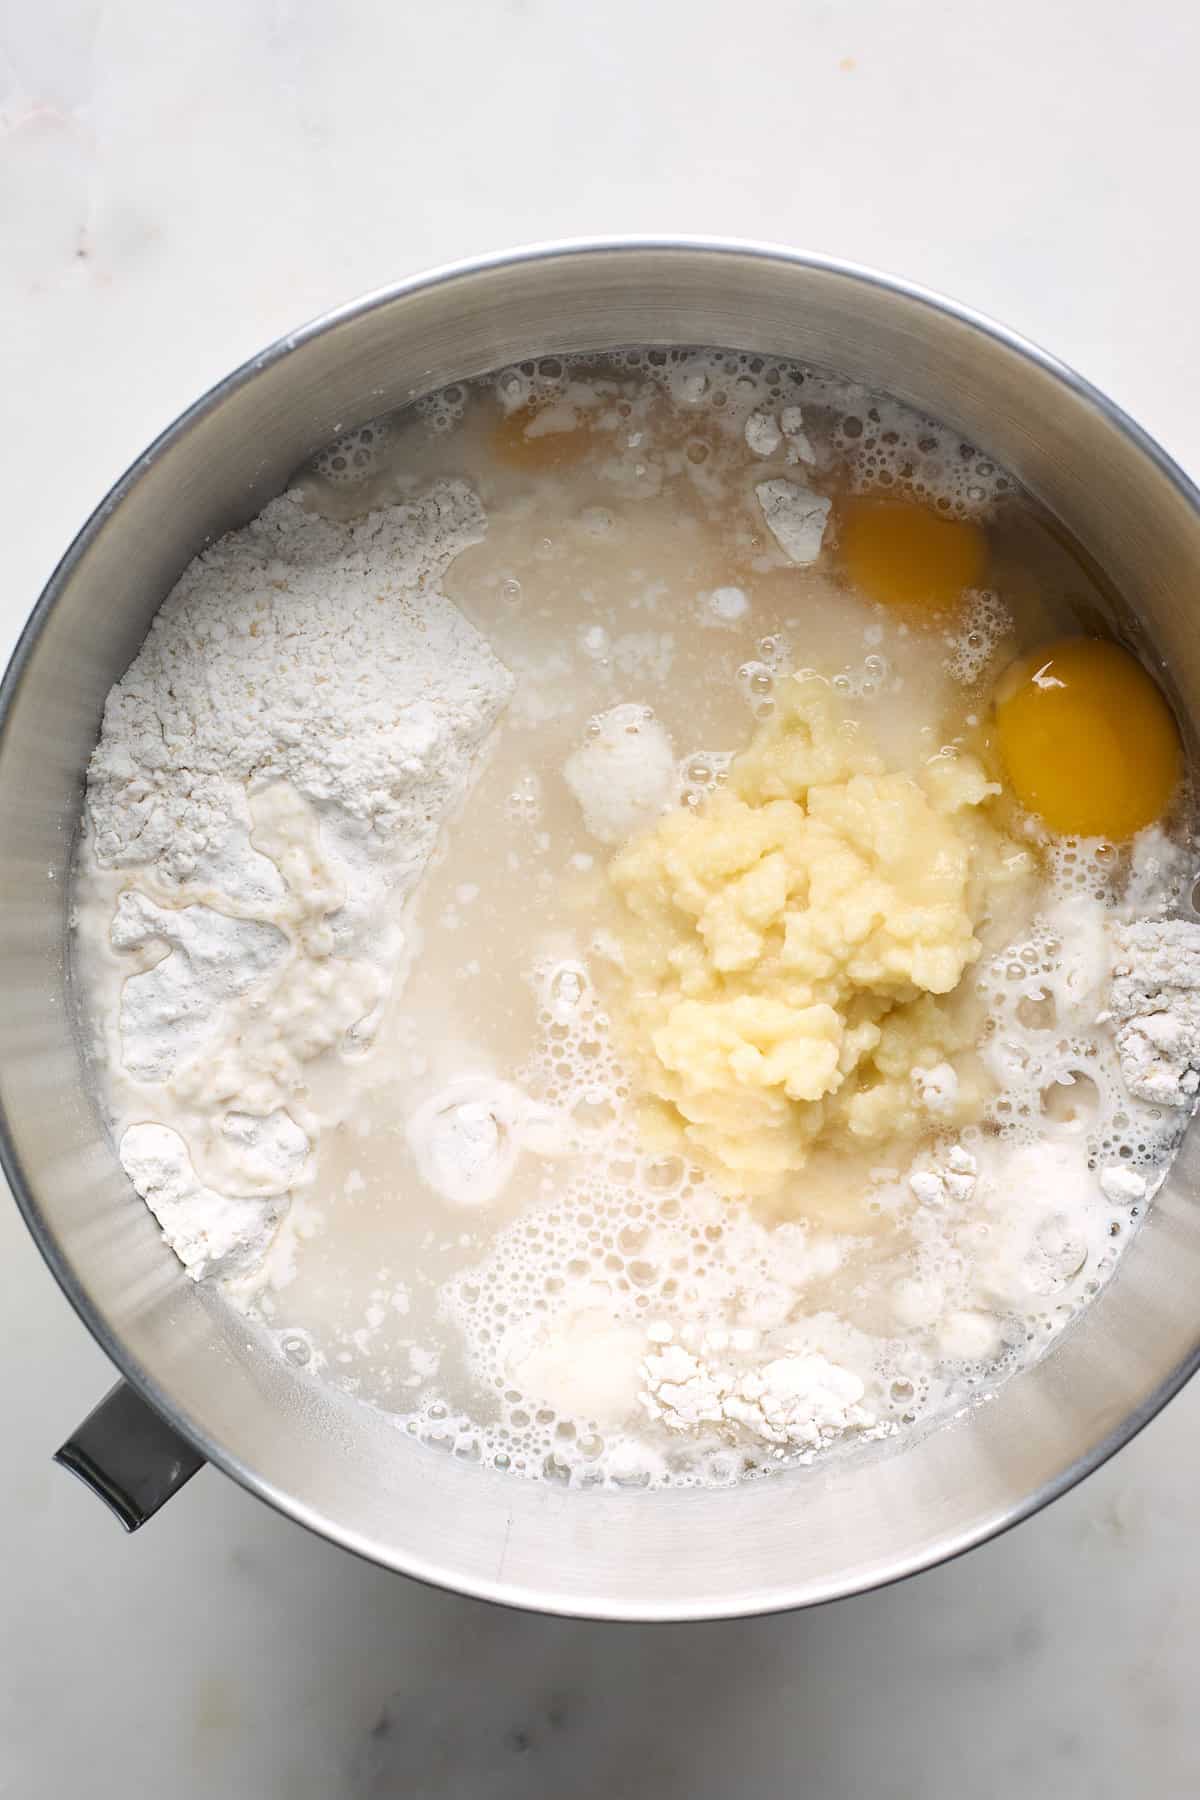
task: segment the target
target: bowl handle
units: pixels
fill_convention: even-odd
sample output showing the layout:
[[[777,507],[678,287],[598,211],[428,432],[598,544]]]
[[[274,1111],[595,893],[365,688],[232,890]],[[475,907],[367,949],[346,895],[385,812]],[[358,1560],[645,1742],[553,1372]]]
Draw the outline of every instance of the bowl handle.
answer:
[[[107,1504],[128,1531],[135,1531],[203,1466],[205,1459],[127,1384],[120,1380],[56,1453],[54,1460],[79,1478]]]

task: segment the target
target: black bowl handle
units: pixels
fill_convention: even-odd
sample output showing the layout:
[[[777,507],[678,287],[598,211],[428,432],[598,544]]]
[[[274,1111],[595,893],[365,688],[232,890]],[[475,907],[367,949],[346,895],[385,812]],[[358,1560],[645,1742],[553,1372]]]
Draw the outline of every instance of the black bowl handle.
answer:
[[[114,1513],[128,1532],[138,1529],[203,1466],[205,1459],[125,1382],[118,1382],[59,1450],[53,1459],[84,1482]]]

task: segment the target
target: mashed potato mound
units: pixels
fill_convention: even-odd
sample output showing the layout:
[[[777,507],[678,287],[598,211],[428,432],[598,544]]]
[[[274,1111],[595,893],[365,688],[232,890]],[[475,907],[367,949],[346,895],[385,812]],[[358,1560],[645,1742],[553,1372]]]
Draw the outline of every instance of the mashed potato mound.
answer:
[[[971,1048],[979,1030],[969,993],[954,991],[980,950],[978,927],[1030,874],[1030,859],[992,826],[980,810],[996,789],[975,757],[943,751],[913,772],[887,769],[853,718],[842,716],[824,679],[807,673],[779,683],[776,709],[700,810],[675,812],[630,842],[608,871],[622,905],[620,935],[627,986],[627,1036],[650,1098],[654,1133],[697,1156],[729,1194],[770,1193],[816,1148],[867,1147],[959,1126],[979,1114],[986,1090]],[[954,1077],[929,1084],[919,1073],[950,1064]]]

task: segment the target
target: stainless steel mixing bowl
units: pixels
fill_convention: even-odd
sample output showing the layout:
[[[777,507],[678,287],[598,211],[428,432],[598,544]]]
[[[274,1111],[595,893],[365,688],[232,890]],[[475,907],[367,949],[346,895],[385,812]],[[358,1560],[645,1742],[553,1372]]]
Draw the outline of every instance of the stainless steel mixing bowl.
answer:
[[[555,246],[454,267],[363,299],[286,338],[214,388],[149,449],[103,502],[70,549],[35,608],[0,691],[0,963],[6,1000],[0,1035],[3,1164],[28,1224],[57,1280],[127,1381],[63,1452],[134,1525],[207,1458],[294,1519],[379,1563],[468,1593],[536,1608],[609,1618],[678,1619],[753,1613],[821,1601],[888,1582],[966,1549],[1032,1512],[1089,1471],[1144,1424],[1195,1368],[1200,1342],[1200,1223],[1194,1199],[1199,1142],[1194,1130],[1111,1284],[1041,1363],[1004,1386],[992,1402],[891,1452],[851,1457],[717,1492],[588,1493],[525,1483],[417,1445],[388,1421],[248,1344],[248,1332],[167,1253],[99,1128],[74,1030],[68,978],[68,876],[85,769],[109,686],[125,671],[169,587],[203,543],[253,517],[311,452],[341,432],[441,385],[536,355],[635,344],[728,346],[825,365],[918,404],[994,454],[1064,523],[1122,591],[1187,720],[1200,719],[1200,640],[1192,595],[1200,557],[1200,496],[1162,451],[1093,388],[1014,335],[916,288],[827,260],[736,243],[629,241]]]

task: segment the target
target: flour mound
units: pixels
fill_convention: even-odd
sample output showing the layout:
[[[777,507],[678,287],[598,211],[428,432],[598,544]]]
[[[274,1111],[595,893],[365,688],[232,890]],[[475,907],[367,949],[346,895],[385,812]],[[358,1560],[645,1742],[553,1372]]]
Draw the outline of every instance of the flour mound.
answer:
[[[298,1183],[310,1178],[318,1130],[337,1121],[315,1111],[306,1067],[322,1056],[350,1060],[369,1050],[405,941],[396,914],[427,866],[444,823],[465,797],[483,745],[512,691],[513,678],[437,585],[453,558],[485,535],[480,501],[462,481],[440,481],[421,498],[342,525],[317,516],[290,492],[193,561],[165,603],[129,671],[110,693],[88,776],[85,869],[110,911],[113,1112],[123,1165],[191,1275],[243,1273],[262,1257]]]
[[[461,788],[463,772],[507,700],[513,681],[477,631],[435,587],[453,558],[485,535],[485,519],[477,497],[463,482],[438,482],[423,499],[342,526],[306,512],[298,496],[285,493],[243,530],[229,535],[193,562],[157,616],[140,653],[107,700],[101,737],[88,772],[88,805],[97,860],[109,868],[151,865],[165,886],[212,885],[240,907],[253,908],[279,896],[279,875],[250,845],[245,788],[285,779],[319,807],[337,809],[342,827],[389,849],[405,887],[418,877],[433,846],[441,816]]]

